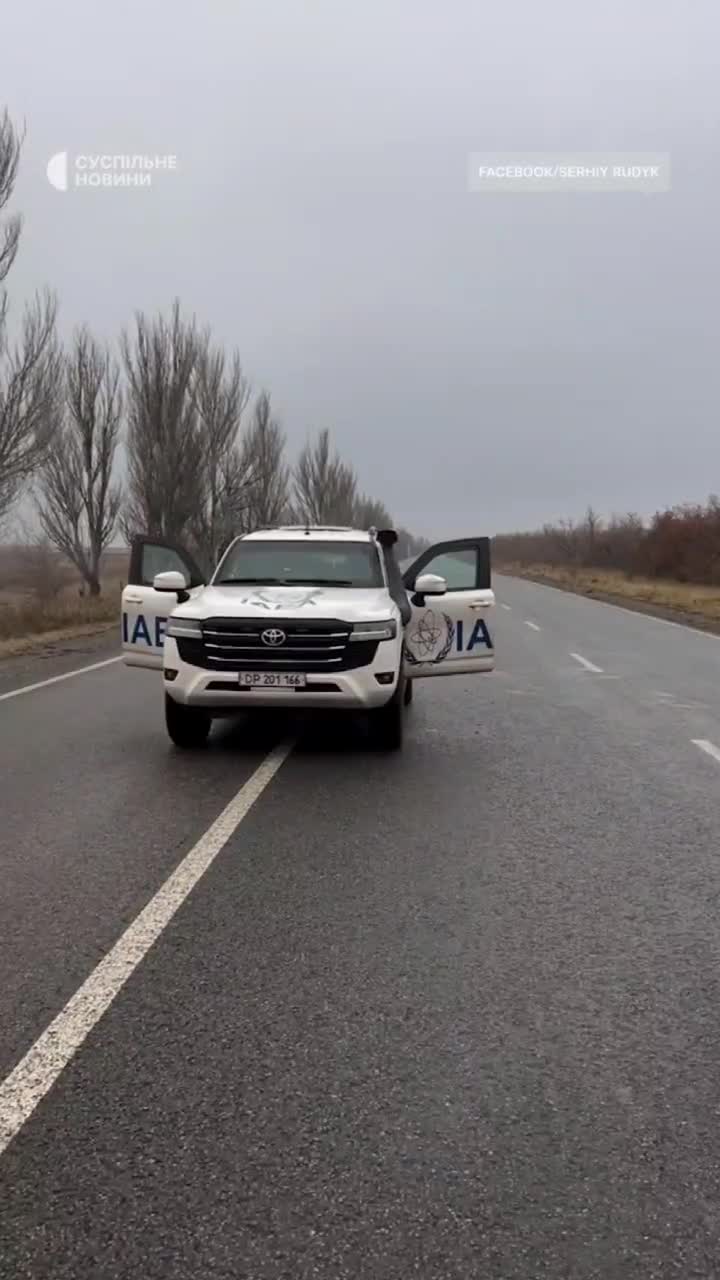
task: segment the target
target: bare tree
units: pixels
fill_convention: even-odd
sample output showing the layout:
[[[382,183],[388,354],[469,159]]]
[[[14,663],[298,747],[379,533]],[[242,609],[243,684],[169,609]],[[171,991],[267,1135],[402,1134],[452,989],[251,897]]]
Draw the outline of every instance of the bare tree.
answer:
[[[587,565],[591,566],[595,565],[598,552],[598,544],[600,535],[602,531],[602,523],[599,516],[590,504],[587,509],[581,533],[584,545],[582,553]]]
[[[18,170],[23,138],[17,131],[6,109],[0,115],[0,212],[2,212],[12,196]],[[8,274],[17,254],[22,226],[21,215],[14,215],[6,220],[0,229],[0,284]]]
[[[250,394],[249,385],[243,374],[239,355],[236,351],[228,364],[224,350],[207,346],[200,354],[196,371],[197,428],[201,447],[201,495],[190,522],[190,536],[203,562],[208,565],[216,563],[221,551],[244,524],[255,478],[251,459],[247,458],[239,442],[241,424]]]
[[[113,469],[122,416],[122,396],[119,386],[119,369],[107,350],[94,340],[84,328],[75,334],[72,351],[65,365],[65,415],[40,470],[36,502],[41,526],[49,542],[76,567],[87,585],[91,596],[99,596],[101,589],[100,575],[102,556],[115,531],[121,500],[121,489],[113,480]]]
[[[275,526],[287,517],[289,509],[289,470],[284,460],[285,452],[285,438],[279,423],[272,415],[269,393],[263,391],[255,402],[252,421],[242,441],[242,461],[245,474],[253,479],[249,487],[249,501],[245,513],[245,527],[247,531]]]
[[[55,332],[56,300],[51,294],[37,295],[24,314],[20,339],[14,346],[9,343],[7,327],[7,293],[0,288],[0,522],[7,513],[42,460],[53,429],[57,404],[60,360]],[[4,211],[12,196],[17,175],[23,139],[5,110],[0,116],[0,215]],[[21,216],[15,215],[0,221],[0,287],[7,277],[17,254],[22,226]]]
[[[313,524],[353,524],[357,498],[357,480],[353,468],[342,460],[337,453],[331,453],[329,430],[320,431],[315,442],[307,442],[300,454],[293,472],[293,510],[297,519]]]
[[[402,561],[420,555],[425,549],[431,545],[427,538],[416,535],[401,526],[397,531],[398,535],[398,541],[396,549],[397,558]]]
[[[62,359],[56,337],[56,300],[51,293],[37,296],[25,310],[19,342],[12,346],[8,343],[4,305],[0,303],[0,520],[6,514],[44,458],[59,417],[62,379]]]
[[[198,411],[199,369],[208,347],[208,334],[199,332],[195,322],[182,319],[179,301],[174,302],[169,319],[159,316],[150,321],[140,312],[136,317],[134,336],[122,334],[121,346],[127,381],[127,500],[121,526],[128,539],[138,532],[178,540],[187,535],[205,500],[206,467]]]
[[[570,565],[578,566],[581,558],[580,537],[580,528],[572,519],[564,519],[555,527],[545,525],[543,531],[552,543],[554,542],[562,561]]]
[[[393,524],[392,517],[383,503],[362,494],[356,501],[353,516],[353,522],[359,529],[386,529],[391,528]]]

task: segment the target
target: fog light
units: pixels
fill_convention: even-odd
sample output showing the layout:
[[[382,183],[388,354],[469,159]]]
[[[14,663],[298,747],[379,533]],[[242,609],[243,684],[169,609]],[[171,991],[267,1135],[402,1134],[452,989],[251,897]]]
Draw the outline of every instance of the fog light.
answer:
[[[395,679],[395,672],[383,672],[381,673],[377,673],[375,677],[377,682],[382,685],[388,685],[393,683]]]
[[[164,668],[164,676],[165,680],[172,682],[177,678],[178,672],[176,669]]]

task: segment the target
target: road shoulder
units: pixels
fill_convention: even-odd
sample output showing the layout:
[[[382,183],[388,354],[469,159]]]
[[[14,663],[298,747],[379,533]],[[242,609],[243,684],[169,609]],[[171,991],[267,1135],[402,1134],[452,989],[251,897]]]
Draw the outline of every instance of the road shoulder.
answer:
[[[25,653],[5,656],[0,655],[0,693],[45,680],[120,653],[118,629],[116,624],[100,629],[96,626],[82,635],[42,636],[37,637],[38,645]]]
[[[516,567],[506,569],[499,565],[496,570],[498,575],[532,583],[560,591],[573,596],[619,607],[643,615],[656,618],[713,635],[720,635],[720,621],[708,618],[702,614],[673,608],[641,600],[628,596],[595,590],[588,590],[550,577],[521,570]]]

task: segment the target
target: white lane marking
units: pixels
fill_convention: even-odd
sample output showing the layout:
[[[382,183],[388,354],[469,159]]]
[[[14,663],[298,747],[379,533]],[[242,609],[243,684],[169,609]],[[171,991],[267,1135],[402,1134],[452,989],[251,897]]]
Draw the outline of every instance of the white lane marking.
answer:
[[[529,620],[525,620],[525,625],[535,631],[539,632],[541,629],[539,625]]]
[[[511,611],[511,606],[507,604],[503,603],[501,603],[501,608],[507,611]]]
[[[680,709],[693,710],[701,710],[706,708],[703,703],[685,703],[676,701],[675,695],[658,691],[654,691],[654,696],[661,701],[661,706],[670,710]]]
[[[711,742],[707,740],[692,739],[692,743],[720,764],[720,749]]]
[[[155,942],[290,754],[293,744],[287,743],[274,748],[178,866],[0,1086],[0,1155],[4,1151],[50,1089]]]
[[[0,694],[0,701],[16,697],[88,672],[100,669],[122,660],[122,654],[118,656],[82,667],[59,675]]]
[[[603,669],[586,659],[581,655],[571,651],[570,656],[582,666],[587,671],[598,674],[603,674]]]

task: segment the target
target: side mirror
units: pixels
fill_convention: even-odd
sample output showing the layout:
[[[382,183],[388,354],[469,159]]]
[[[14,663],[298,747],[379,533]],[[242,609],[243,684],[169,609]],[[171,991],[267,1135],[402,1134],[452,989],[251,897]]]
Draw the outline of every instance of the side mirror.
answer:
[[[438,575],[429,573],[419,575],[415,582],[414,589],[413,603],[419,606],[425,605],[425,596],[441,596],[447,593],[447,583],[445,579]]]
[[[414,590],[421,595],[444,595],[447,591],[447,582],[443,577],[429,573],[420,575],[416,580]]]
[[[155,575],[153,582],[153,587],[156,591],[174,593],[178,595],[186,592],[188,584],[184,575],[178,571],[165,571]]]

